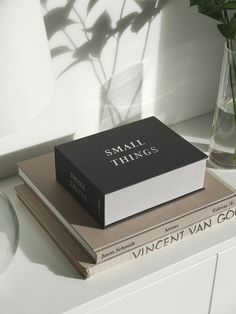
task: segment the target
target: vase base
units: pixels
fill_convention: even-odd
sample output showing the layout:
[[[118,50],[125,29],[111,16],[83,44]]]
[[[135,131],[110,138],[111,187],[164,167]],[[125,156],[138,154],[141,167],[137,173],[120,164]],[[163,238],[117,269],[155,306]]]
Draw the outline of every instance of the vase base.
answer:
[[[209,159],[214,163],[219,166],[223,168],[236,169],[236,156],[233,154],[232,154],[225,152],[221,152],[217,150],[212,149],[209,155]]]

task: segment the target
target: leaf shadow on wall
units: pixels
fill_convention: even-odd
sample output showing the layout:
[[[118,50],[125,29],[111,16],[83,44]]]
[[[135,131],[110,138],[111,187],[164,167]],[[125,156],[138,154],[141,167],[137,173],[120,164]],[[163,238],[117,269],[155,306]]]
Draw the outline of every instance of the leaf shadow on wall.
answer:
[[[57,32],[63,32],[68,42],[51,49],[51,54],[53,59],[66,53],[70,53],[72,60],[60,73],[59,77],[79,64],[83,62],[90,64],[90,68],[97,83],[100,95],[97,100],[100,107],[99,114],[99,129],[104,130],[141,119],[143,76],[142,66],[146,53],[152,23],[157,16],[164,4],[164,1],[152,0],[147,1],[137,0],[132,0],[133,10],[129,9],[131,0],[121,0],[116,2],[116,8],[119,13],[119,18],[116,20],[109,15],[107,8],[95,18],[94,22],[87,26],[87,17],[91,14],[97,13],[96,8],[102,1],[96,0],[84,0],[83,3],[87,6],[85,14],[81,7],[81,2],[74,0],[67,0],[64,6],[47,10],[48,0],[40,0],[45,11],[44,20],[48,38],[50,41]],[[143,43],[140,43],[140,59],[137,65],[137,72],[134,78],[134,64],[128,66],[122,74],[118,70],[118,64],[122,38],[125,33],[137,34],[141,31],[145,33]],[[104,65],[102,55],[110,41],[115,41],[114,50],[112,54],[111,66],[108,70]],[[77,39],[70,34],[68,27],[73,24],[78,24],[78,29],[85,39],[81,44],[77,44]],[[118,88],[122,91],[118,94]],[[134,80],[134,85],[130,82]],[[128,79],[130,83],[127,85]]]

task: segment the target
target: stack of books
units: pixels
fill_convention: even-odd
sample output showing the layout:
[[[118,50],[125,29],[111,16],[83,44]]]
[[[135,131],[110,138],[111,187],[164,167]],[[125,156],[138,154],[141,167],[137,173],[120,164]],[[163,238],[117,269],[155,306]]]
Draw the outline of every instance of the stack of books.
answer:
[[[55,153],[44,155],[19,163],[19,173],[24,183],[16,188],[17,194],[36,218],[81,274],[85,278],[125,262],[134,261],[193,235],[206,230],[217,224],[224,222],[236,216],[236,192],[205,169],[206,156],[154,118],[149,118],[135,123],[55,147]],[[154,132],[157,125],[161,128],[161,132]]]

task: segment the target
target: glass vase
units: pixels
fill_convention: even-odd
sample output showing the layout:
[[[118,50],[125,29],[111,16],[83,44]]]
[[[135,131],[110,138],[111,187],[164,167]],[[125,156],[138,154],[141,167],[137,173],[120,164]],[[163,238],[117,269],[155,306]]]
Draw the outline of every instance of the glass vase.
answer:
[[[221,75],[219,88],[212,128],[212,134],[209,149],[209,159],[219,166],[226,168],[236,168],[236,52],[233,48],[233,43],[229,40],[225,45]]]
[[[8,267],[12,260],[16,252],[18,246],[19,236],[19,226],[17,217],[13,207],[6,195],[0,192],[0,274],[4,272],[4,270]]]

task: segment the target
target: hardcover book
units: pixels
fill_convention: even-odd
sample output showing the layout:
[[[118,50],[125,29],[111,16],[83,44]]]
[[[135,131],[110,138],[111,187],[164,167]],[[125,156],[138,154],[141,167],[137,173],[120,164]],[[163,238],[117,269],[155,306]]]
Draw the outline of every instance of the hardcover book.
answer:
[[[108,227],[109,228],[103,229],[56,180],[55,175],[54,158],[54,154],[52,153],[19,163],[19,174],[24,181],[37,196],[51,211],[70,233],[73,237],[93,259],[97,263],[110,259],[125,252],[129,251],[156,239],[167,235],[174,231],[177,231],[196,222],[207,218],[215,214],[234,207],[236,203],[236,191],[212,175],[207,170],[205,178],[205,188],[167,203]]]
[[[95,264],[89,256],[83,251],[81,247],[71,234],[59,220],[55,216],[34,194],[25,184],[16,187],[17,194],[26,206],[63,252],[68,258],[78,271],[85,279],[129,261],[134,261],[151,254],[157,253],[161,249],[174,244],[192,236],[199,234],[208,230],[215,225],[220,225],[236,218],[236,212],[235,207],[230,209],[226,206],[222,212],[212,212],[213,216],[197,222],[177,231],[173,229],[172,233],[161,238],[156,239],[136,248],[98,264]]]
[[[77,199],[84,208],[104,227],[158,205],[200,189],[204,186],[205,165],[207,156],[166,126],[155,117],[151,117],[136,122],[57,146],[55,150],[56,177],[58,182]]]

